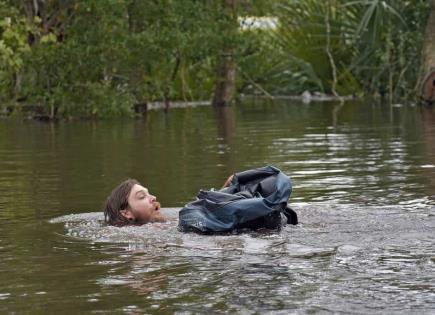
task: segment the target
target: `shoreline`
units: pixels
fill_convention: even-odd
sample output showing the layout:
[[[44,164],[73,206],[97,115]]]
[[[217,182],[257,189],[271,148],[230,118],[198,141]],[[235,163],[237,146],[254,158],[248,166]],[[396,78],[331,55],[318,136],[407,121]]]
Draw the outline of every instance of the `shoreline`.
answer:
[[[47,113],[47,109],[43,105],[19,104],[7,105],[2,108],[0,112],[0,118],[17,117],[30,120],[49,121],[75,119],[81,120],[96,119],[101,119],[103,118],[93,116],[83,117],[73,116],[69,118],[65,117],[51,116]],[[339,96],[319,94],[310,94],[309,92],[305,92],[300,95],[275,95],[241,94],[236,97],[239,99],[258,99],[274,101],[275,100],[287,100],[300,101],[305,104],[312,103],[319,103],[335,101],[343,102],[357,100],[362,98],[351,95],[343,96]],[[174,108],[183,108],[208,106],[212,106],[212,100],[203,100],[201,101],[174,101],[170,102],[168,107],[166,103],[162,101],[151,102],[144,104],[136,104],[132,106],[134,116],[145,116],[148,111],[162,110],[167,111]]]

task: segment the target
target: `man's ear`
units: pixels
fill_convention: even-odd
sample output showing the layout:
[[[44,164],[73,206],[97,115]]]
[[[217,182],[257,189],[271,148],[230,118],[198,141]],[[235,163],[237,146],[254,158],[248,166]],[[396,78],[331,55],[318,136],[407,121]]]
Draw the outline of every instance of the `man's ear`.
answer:
[[[131,210],[127,209],[122,209],[124,210],[120,210],[121,215],[130,221],[134,221],[135,219],[135,218]]]

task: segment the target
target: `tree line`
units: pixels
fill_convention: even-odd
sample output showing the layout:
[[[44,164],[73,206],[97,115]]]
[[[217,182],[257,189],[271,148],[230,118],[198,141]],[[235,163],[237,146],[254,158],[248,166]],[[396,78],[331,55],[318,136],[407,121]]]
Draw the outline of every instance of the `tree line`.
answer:
[[[229,104],[239,93],[273,95],[298,95],[305,91],[341,96],[348,95],[384,97],[392,102],[400,99],[421,97],[429,101],[435,101],[435,35],[435,1],[415,0],[366,0],[356,1],[334,0],[219,0],[211,1],[189,0],[0,0],[0,109],[19,112],[28,106],[33,106],[49,117],[100,117],[130,115],[144,111],[148,102],[161,101],[169,107],[171,101],[211,100],[217,106]],[[265,28],[258,27],[246,17],[269,17],[278,23]]]

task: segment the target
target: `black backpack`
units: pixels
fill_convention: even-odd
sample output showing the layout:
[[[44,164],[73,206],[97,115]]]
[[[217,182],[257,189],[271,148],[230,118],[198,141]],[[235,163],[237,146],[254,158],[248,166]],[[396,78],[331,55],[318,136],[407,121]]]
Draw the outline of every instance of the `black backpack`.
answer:
[[[268,229],[276,229],[282,226],[281,213],[285,214],[288,224],[298,224],[297,214],[287,205],[292,189],[290,178],[283,173],[278,168],[271,166],[261,168],[249,170],[235,174],[229,186],[218,191],[211,190],[207,191],[201,190],[197,196],[197,200],[187,204],[179,211],[179,230],[183,232],[194,232],[207,234],[233,232],[237,232],[245,229],[254,230],[263,228]]]

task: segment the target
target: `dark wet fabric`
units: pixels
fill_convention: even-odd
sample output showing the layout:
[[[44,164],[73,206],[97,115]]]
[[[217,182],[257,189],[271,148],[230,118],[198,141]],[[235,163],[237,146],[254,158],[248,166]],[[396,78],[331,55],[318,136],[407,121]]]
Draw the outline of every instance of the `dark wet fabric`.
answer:
[[[254,230],[263,228],[268,229],[281,228],[281,213],[285,215],[289,224],[297,224],[297,214],[287,205],[292,191],[291,179],[274,166],[267,166],[261,168],[249,170],[235,174],[229,186],[218,191],[208,190],[201,190],[197,196],[197,200],[187,204],[179,211],[179,230],[185,232],[193,232],[209,234],[215,233],[236,232],[246,229]]]

